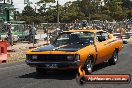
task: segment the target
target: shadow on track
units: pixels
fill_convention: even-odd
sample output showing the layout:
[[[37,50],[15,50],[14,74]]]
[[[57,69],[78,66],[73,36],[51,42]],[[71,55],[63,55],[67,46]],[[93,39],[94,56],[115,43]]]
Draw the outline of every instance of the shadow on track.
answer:
[[[111,66],[106,62],[99,64],[94,66],[93,71],[94,72],[99,71],[97,70],[103,69],[109,66]]]
[[[65,80],[71,80],[75,78],[76,78],[76,73],[71,71],[67,72],[68,71],[49,71],[45,74],[37,74],[36,72],[30,73],[17,77],[18,78],[28,78],[41,79],[52,79]]]
[[[36,73],[36,72],[25,74],[21,76],[17,77],[18,78],[28,78],[41,79],[52,79],[65,80],[71,80],[76,78],[77,71],[73,71],[75,70],[71,71],[50,71],[46,73],[48,74],[43,74],[41,75]],[[107,63],[101,63],[103,64],[96,65],[94,68],[93,72],[95,72],[101,69],[108,67],[110,65]]]

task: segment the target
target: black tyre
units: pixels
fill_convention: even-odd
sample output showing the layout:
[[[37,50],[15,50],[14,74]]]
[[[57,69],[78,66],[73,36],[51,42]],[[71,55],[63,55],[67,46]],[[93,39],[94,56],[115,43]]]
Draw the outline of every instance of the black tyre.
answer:
[[[93,64],[94,66],[93,62],[93,58],[91,57],[89,57],[86,61],[84,65],[84,69],[86,74],[91,74],[93,70]]]
[[[47,72],[45,69],[41,68],[36,68],[37,75],[38,74],[46,74]]]
[[[118,51],[116,49],[113,54],[111,59],[108,60],[109,65],[115,65],[117,63],[118,59]]]

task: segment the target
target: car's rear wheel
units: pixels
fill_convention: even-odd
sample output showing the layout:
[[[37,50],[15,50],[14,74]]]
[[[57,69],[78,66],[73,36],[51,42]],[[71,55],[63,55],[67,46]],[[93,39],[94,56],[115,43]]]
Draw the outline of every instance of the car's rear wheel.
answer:
[[[45,69],[41,68],[36,68],[37,75],[38,74],[46,74],[47,72]]]
[[[118,51],[116,49],[113,54],[111,59],[108,60],[108,63],[111,65],[115,65],[117,63],[118,59]]]
[[[86,61],[84,65],[84,69],[86,74],[91,74],[93,70],[93,58],[91,57],[89,57]]]

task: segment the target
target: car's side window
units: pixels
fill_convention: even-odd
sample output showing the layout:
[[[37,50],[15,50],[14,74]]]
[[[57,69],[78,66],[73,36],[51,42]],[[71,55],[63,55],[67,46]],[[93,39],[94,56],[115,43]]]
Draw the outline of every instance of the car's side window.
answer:
[[[101,42],[109,39],[109,37],[107,33],[105,32],[97,32],[96,35],[96,40],[99,42]]]
[[[102,41],[108,40],[109,38],[108,34],[105,32],[103,32],[102,35]]]

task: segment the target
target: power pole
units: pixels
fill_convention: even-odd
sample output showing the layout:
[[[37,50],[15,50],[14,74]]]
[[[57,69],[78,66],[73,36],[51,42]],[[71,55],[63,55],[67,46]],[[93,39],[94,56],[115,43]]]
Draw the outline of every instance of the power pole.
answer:
[[[5,4],[5,0],[4,0],[4,4]]]
[[[60,21],[59,14],[60,14],[59,11],[59,4],[58,0],[57,1],[57,23],[59,28],[59,22],[60,24],[59,19]]]

